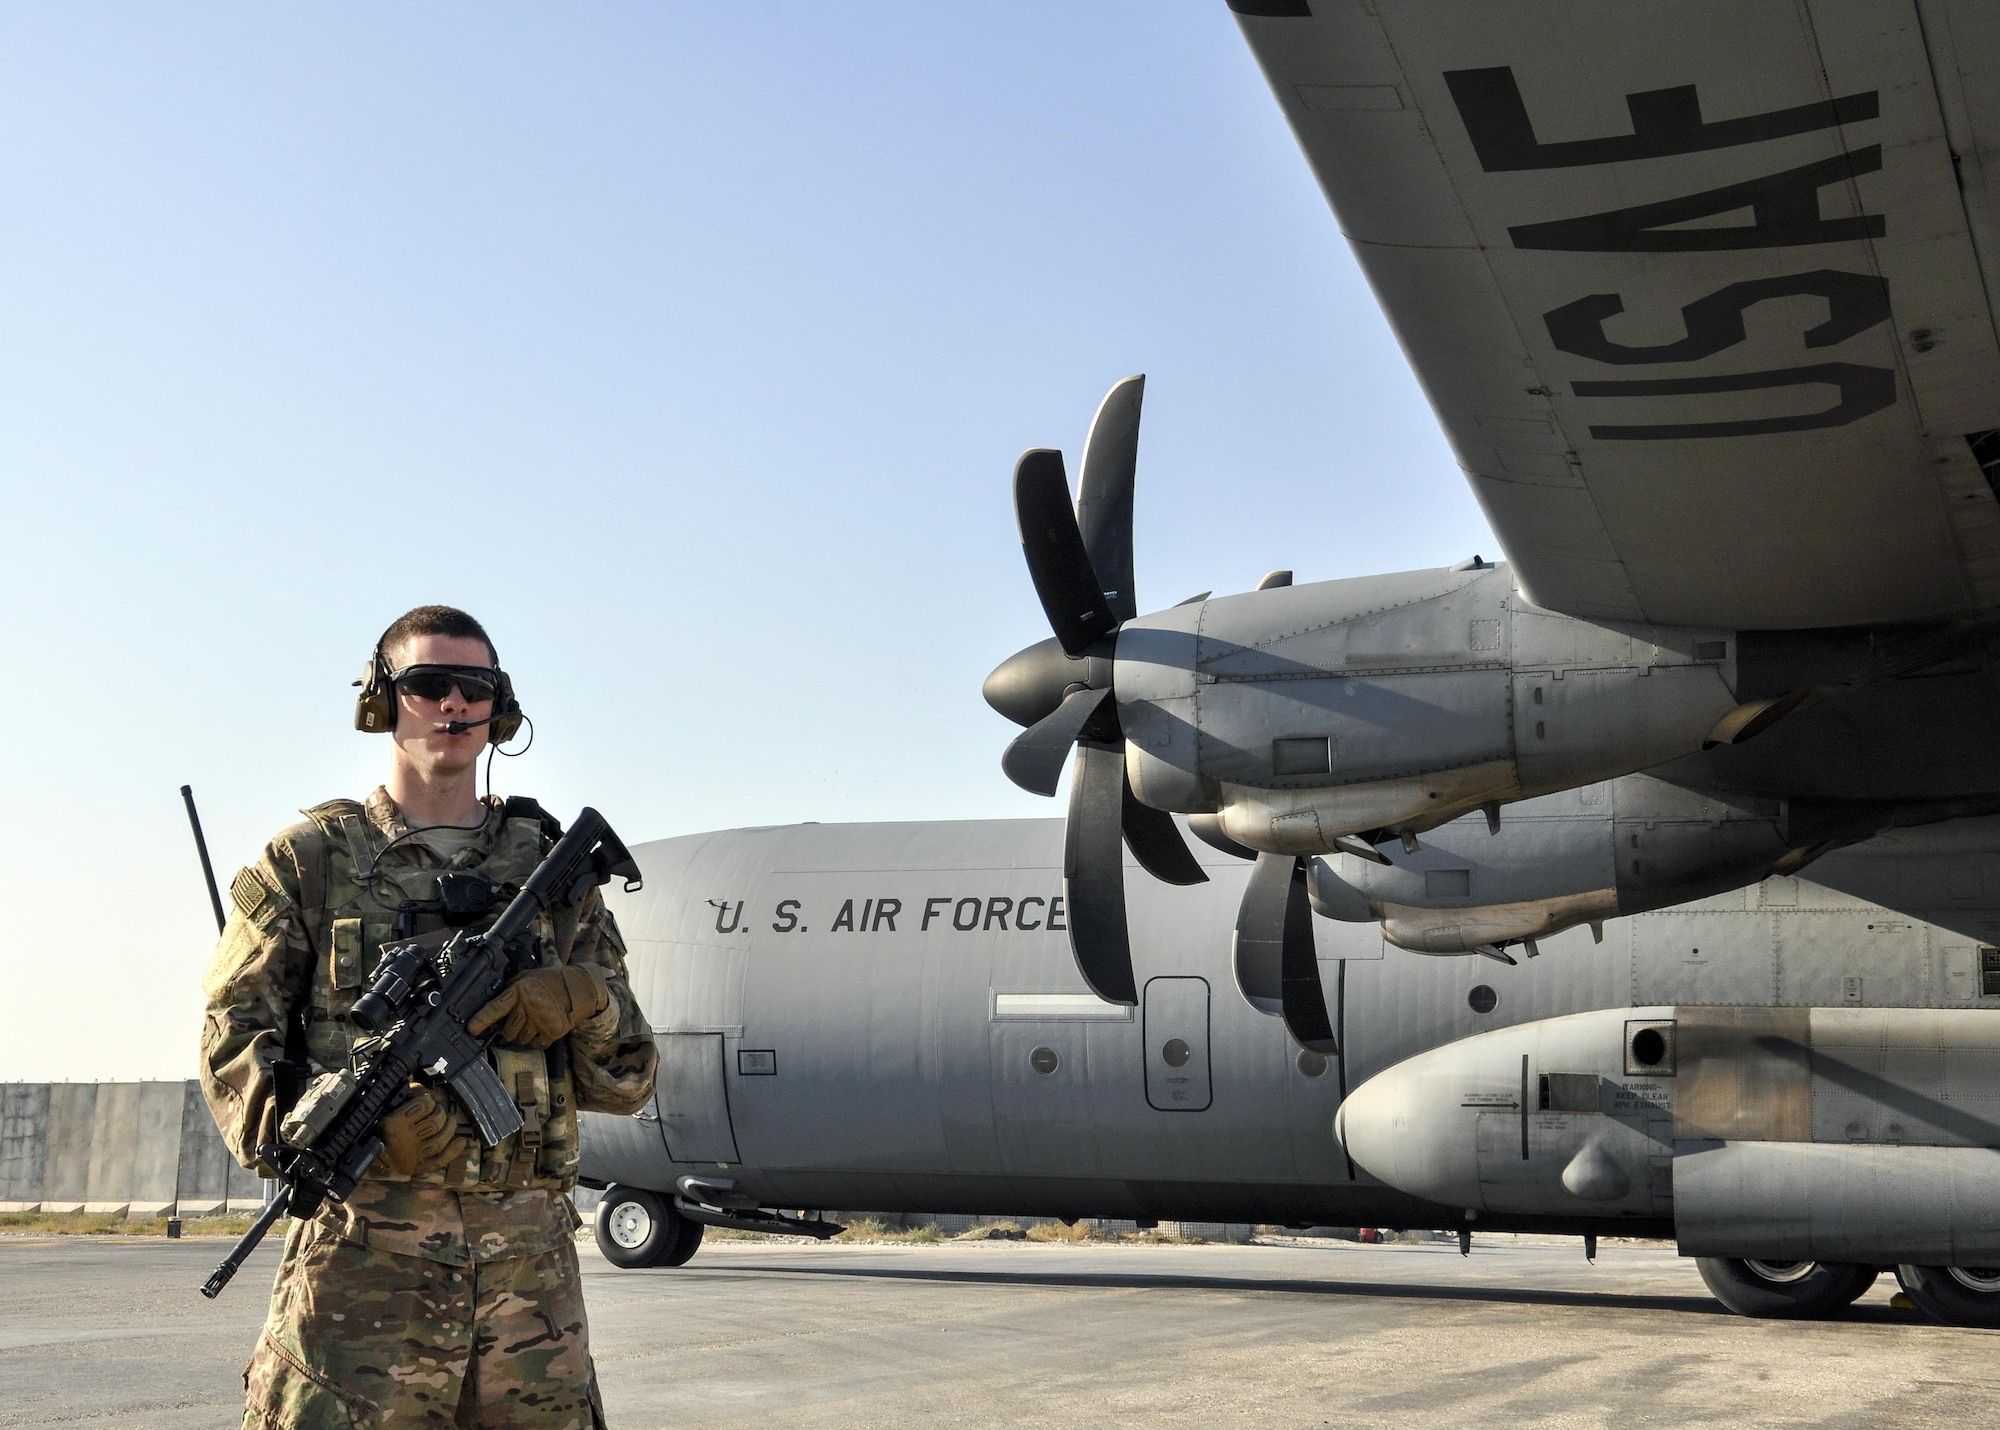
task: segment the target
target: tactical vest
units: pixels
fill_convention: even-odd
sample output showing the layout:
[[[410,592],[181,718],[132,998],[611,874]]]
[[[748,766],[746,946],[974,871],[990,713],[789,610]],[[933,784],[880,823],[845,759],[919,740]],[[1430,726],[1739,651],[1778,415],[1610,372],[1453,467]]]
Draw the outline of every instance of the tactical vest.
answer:
[[[494,885],[496,915],[545,856],[560,828],[530,800],[516,798],[496,811],[502,826],[490,841],[478,841],[446,861],[413,837],[394,843],[373,826],[360,802],[336,799],[304,811],[319,836],[300,847],[301,914],[315,958],[304,1027],[306,1048],[316,1072],[349,1067],[353,1045],[366,1035],[350,1018],[383,946],[447,928],[437,889],[441,872],[480,875]],[[547,1051],[495,1043],[488,1055],[523,1115],[523,1128],[494,1147],[484,1147],[469,1115],[452,1103],[469,1150],[464,1162],[413,1179],[414,1183],[479,1189],[543,1187],[564,1190],[573,1185],[579,1144],[566,1045],[560,1041]],[[576,931],[576,914],[566,908],[532,923],[534,956],[542,966],[558,966]]]

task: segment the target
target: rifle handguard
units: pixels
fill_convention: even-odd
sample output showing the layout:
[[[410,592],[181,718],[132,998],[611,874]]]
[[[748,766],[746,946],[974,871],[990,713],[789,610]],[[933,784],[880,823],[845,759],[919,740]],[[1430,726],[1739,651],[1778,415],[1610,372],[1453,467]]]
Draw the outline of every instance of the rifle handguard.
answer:
[[[344,1069],[335,1072],[325,1073],[316,1078],[281,1124],[279,1134],[284,1142],[295,1148],[308,1148],[320,1138],[357,1089],[359,1082],[352,1071]]]

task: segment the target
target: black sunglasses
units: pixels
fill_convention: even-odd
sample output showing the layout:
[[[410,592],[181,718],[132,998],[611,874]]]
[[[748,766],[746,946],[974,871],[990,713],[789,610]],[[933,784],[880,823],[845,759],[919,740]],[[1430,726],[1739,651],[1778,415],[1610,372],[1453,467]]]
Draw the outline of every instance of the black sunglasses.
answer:
[[[456,686],[467,703],[495,700],[498,686],[498,673],[494,668],[452,665],[418,664],[394,672],[389,679],[396,688],[426,700],[443,701]]]

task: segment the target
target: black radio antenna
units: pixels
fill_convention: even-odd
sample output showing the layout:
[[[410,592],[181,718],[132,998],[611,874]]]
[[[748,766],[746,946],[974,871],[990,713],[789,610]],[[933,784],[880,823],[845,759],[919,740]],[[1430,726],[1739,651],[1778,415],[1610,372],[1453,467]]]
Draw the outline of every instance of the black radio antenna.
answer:
[[[183,784],[180,789],[199,856],[203,874],[219,933],[226,927],[226,917],[201,824],[190,785]]]

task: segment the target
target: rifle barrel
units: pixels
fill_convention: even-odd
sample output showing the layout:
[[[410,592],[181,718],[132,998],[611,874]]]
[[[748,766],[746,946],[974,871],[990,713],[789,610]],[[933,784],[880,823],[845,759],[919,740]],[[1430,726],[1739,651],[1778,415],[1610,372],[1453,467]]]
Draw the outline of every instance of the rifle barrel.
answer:
[[[292,1187],[285,1186],[280,1188],[258,1218],[200,1288],[204,1297],[214,1300],[230,1282],[240,1267],[278,1218],[288,1210],[292,1199]]]

